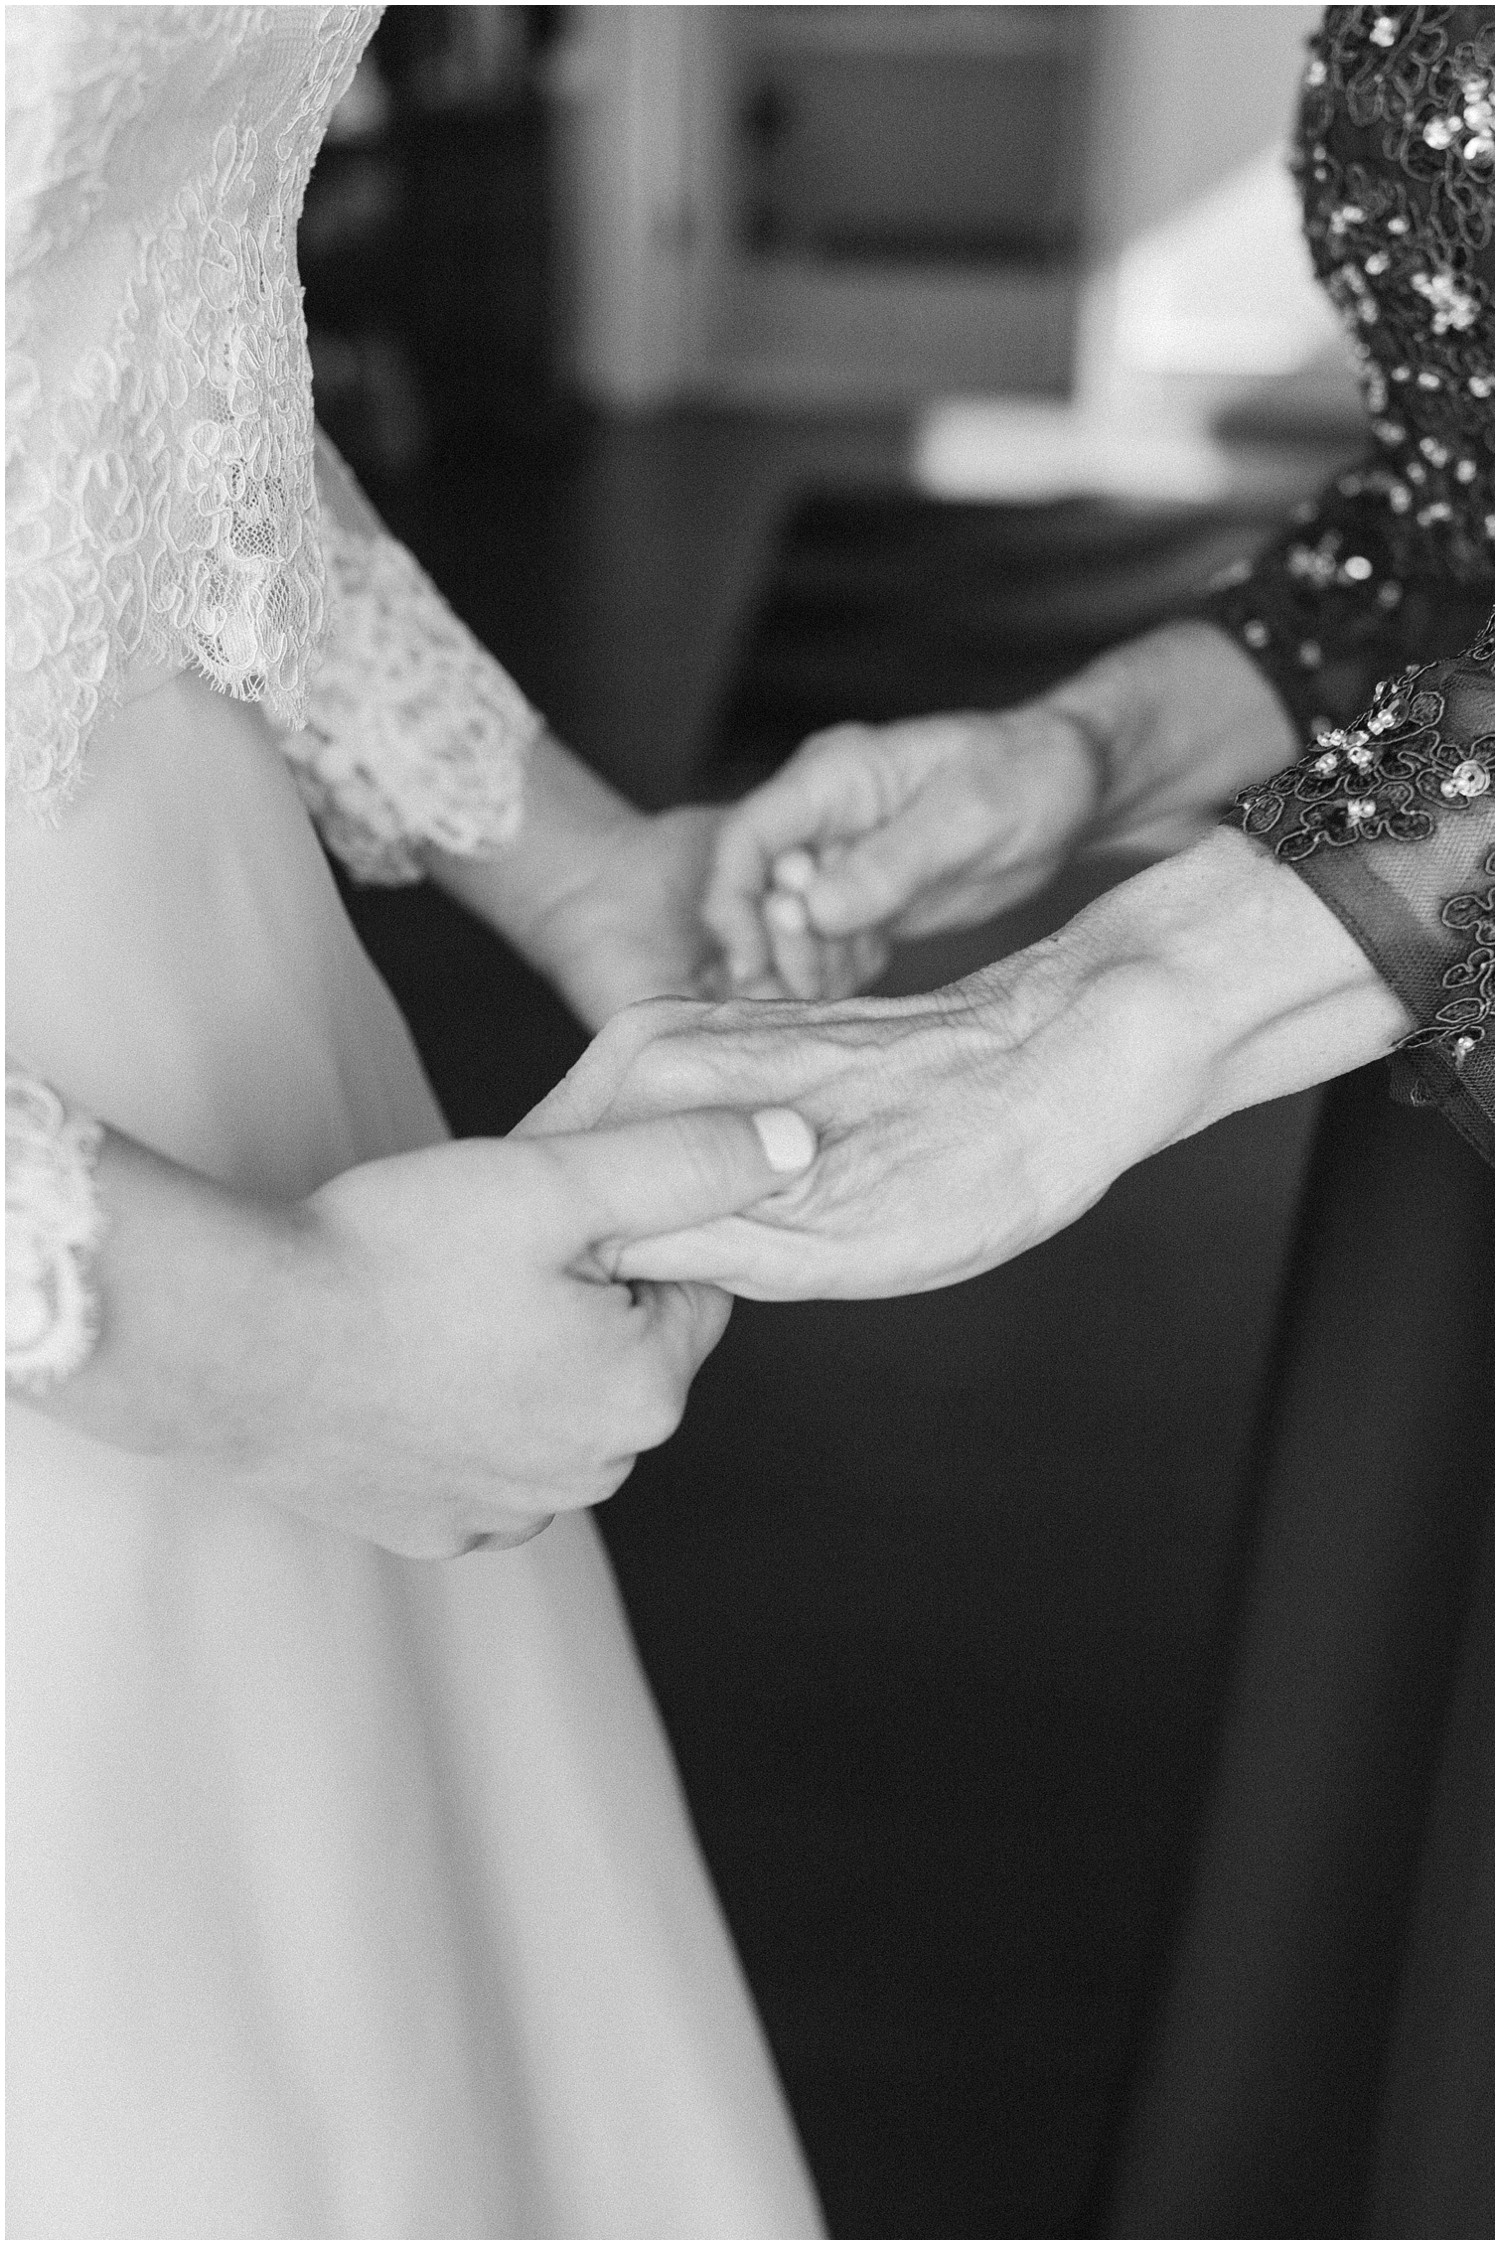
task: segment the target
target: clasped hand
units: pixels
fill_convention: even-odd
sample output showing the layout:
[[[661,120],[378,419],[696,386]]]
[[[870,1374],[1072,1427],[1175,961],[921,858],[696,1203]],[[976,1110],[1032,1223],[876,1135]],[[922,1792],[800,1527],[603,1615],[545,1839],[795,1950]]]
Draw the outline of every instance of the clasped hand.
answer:
[[[531,1118],[527,1129],[574,1131],[706,1106],[787,1105],[817,1131],[817,1158],[805,1173],[742,1211],[627,1244],[617,1263],[622,1277],[700,1280],[755,1299],[882,1296],[939,1288],[992,1267],[1072,1221],[1134,1160],[1177,1133],[1191,1092],[1190,1070],[1173,1068],[1162,1046],[1173,1019],[1149,966],[1097,967],[1067,948],[1042,947],[926,997],[806,1003],[663,1000],[632,1007],[616,1018]],[[1097,1095],[1101,1079],[1113,1094],[1106,1111]]]
[[[295,1359],[293,1377],[267,1368],[272,1409],[238,1414],[236,1471],[272,1500],[411,1556],[447,1556],[486,1542],[523,1542],[557,1513],[599,1503],[624,1481],[638,1452],[665,1441],[679,1421],[693,1376],[725,1328],[729,1296],[705,1283],[630,1283],[622,1263],[634,1241],[726,1215],[773,1191],[813,1156],[812,1136],[794,1114],[693,1112],[574,1135],[540,1135],[525,1125],[508,1139],[465,1141],[365,1164],[322,1186],[298,1212],[288,1257],[298,1265],[296,1340],[269,1349]]]

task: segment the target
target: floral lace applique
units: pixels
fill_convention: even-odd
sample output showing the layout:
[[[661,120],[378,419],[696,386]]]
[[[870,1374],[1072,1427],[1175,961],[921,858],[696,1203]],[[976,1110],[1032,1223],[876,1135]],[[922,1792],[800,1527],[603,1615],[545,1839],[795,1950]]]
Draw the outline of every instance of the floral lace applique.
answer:
[[[1462,666],[1412,666],[1398,679],[1380,684],[1373,706],[1355,726],[1324,731],[1306,756],[1268,781],[1239,795],[1227,818],[1289,865],[1300,865],[1319,854],[1377,842],[1418,844],[1432,840],[1440,820],[1494,812],[1495,742],[1493,731],[1458,739],[1468,727],[1449,713],[1450,696],[1434,681],[1465,677],[1467,690],[1484,682],[1484,666],[1493,666],[1493,620],[1468,651]],[[1455,1081],[1466,1084],[1476,1068],[1487,1083],[1472,1090],[1481,1110],[1488,1100],[1492,1061],[1473,1059],[1493,1038],[1495,963],[1495,849],[1492,841],[1481,863],[1490,883],[1426,904],[1441,930],[1465,943],[1436,978],[1441,993],[1417,1027],[1394,1047],[1395,1055],[1426,1055],[1447,1063],[1447,1080],[1409,1059],[1395,1068],[1398,1094],[1417,1106],[1444,1100]],[[1366,929],[1366,947],[1381,965],[1381,942],[1374,927]],[[1440,958],[1443,947],[1434,929],[1434,948]],[[1338,901],[1324,886],[1325,901]]]
[[[524,754],[543,729],[543,720],[497,662],[458,620],[408,551],[391,537],[353,534],[325,513],[324,544],[332,616],[328,645],[312,684],[307,727],[282,741],[302,794],[329,847],[359,880],[394,884],[422,879],[421,845],[462,856],[481,855],[508,842],[520,819]]]
[[[300,724],[323,621],[323,595],[313,471],[311,386],[295,258],[295,224],[325,121],[378,17],[373,8],[9,8],[7,12],[7,782],[35,807],[51,808],[76,780],[90,731],[117,702],[123,670],[132,660],[192,662],[228,694],[263,700],[282,723]]]
[[[1431,1020],[1404,1038],[1397,1050],[1441,1049],[1455,1070],[1460,1072],[1477,1047],[1491,1036],[1494,1016],[1495,984],[1496,853],[1493,846],[1486,855],[1483,868],[1490,877],[1488,889],[1457,894],[1443,905],[1439,918],[1446,929],[1472,938],[1472,946],[1465,957],[1452,963],[1442,976],[1443,987],[1456,994],[1440,1006]]]
[[[1242,792],[1235,800],[1243,830],[1259,840],[1274,836],[1274,855],[1293,864],[1317,850],[1383,839],[1419,843],[1435,832],[1434,811],[1462,811],[1493,790],[1495,747],[1492,733],[1463,746],[1442,738],[1445,696],[1421,681],[1425,672],[1415,666],[1400,679],[1379,686],[1375,705],[1359,725],[1322,731],[1309,754],[1259,787]]]
[[[6,1382],[26,1392],[40,1392],[76,1371],[88,1357],[97,1331],[97,1308],[90,1277],[90,1258],[102,1235],[103,1220],[93,1171],[103,1137],[98,1124],[70,1110],[50,1087],[7,1062],[6,1079]]]

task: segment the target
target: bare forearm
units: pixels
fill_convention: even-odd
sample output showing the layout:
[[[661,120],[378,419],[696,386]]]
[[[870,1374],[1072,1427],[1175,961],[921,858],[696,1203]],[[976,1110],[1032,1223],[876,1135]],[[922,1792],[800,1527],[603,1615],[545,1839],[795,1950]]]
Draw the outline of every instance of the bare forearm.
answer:
[[[545,973],[553,965],[558,931],[573,897],[594,877],[614,838],[642,815],[551,735],[543,735],[528,755],[522,822],[513,842],[491,857],[457,857],[432,849],[425,857],[432,879],[494,929],[534,966]]]
[[[336,1292],[300,1207],[267,1204],[232,1193],[124,1137],[107,1131],[92,1175],[103,1226],[80,1271],[94,1309],[95,1338],[83,1363],[65,1379],[25,1387],[25,1399],[50,1416],[117,1448],[163,1457],[213,1454],[223,1466],[251,1468],[267,1423],[286,1412],[305,1381],[318,1378],[337,1323]]]

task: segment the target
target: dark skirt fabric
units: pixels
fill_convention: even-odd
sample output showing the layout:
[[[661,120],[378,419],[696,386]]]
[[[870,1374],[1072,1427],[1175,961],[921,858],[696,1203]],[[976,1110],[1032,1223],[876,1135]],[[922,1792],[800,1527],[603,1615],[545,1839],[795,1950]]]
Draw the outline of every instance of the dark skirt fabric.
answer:
[[[1493,2237],[1493,1204],[1491,1172],[1441,1118],[1392,1105],[1383,1064],[1330,1087],[1316,1142],[1267,1406],[1220,1746],[1159,2010],[1124,2131],[1104,2233],[1128,2237]]]

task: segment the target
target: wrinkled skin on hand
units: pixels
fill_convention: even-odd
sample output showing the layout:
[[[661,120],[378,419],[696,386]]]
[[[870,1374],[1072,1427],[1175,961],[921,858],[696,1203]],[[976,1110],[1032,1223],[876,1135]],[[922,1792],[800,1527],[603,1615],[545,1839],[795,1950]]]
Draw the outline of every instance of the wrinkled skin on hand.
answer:
[[[1176,622],[1109,652],[1036,701],[998,714],[939,715],[878,726],[851,723],[813,737],[777,776],[738,805],[719,830],[703,909],[742,988],[770,970],[797,996],[837,997],[870,985],[890,944],[943,929],[980,923],[1038,893],[1079,851],[1109,848],[1157,858],[1204,839],[1236,790],[1279,769],[1296,752],[1292,728],[1278,697],[1240,647],[1210,623]]]
[[[718,833],[704,911],[741,986],[771,970],[799,997],[844,995],[879,972],[890,943],[948,928],[981,923],[1043,888],[1077,844],[1099,797],[1096,761],[1079,729],[1040,704],[1010,713],[943,715],[882,725],[846,724],[811,738],[775,777],[736,806]]]
[[[897,1000],[854,999],[827,1003],[656,1004],[632,1009],[615,1021],[527,1126],[568,1130],[708,1104],[775,1103],[795,1107],[818,1132],[818,1159],[804,1176],[743,1214],[629,1247],[618,1266],[623,1277],[702,1279],[758,1299],[881,1296],[940,1288],[990,1268],[1064,1226],[1098,1198],[1122,1167],[1172,1136],[1182,1117],[1170,1072],[1152,1068],[1149,1030],[1159,1013],[1154,990],[1128,967],[1098,979],[1083,975],[1055,946],[1043,944],[1007,964],[928,996]],[[1117,1104],[1105,1114],[1084,1079],[1083,1069],[1116,1085]]]

